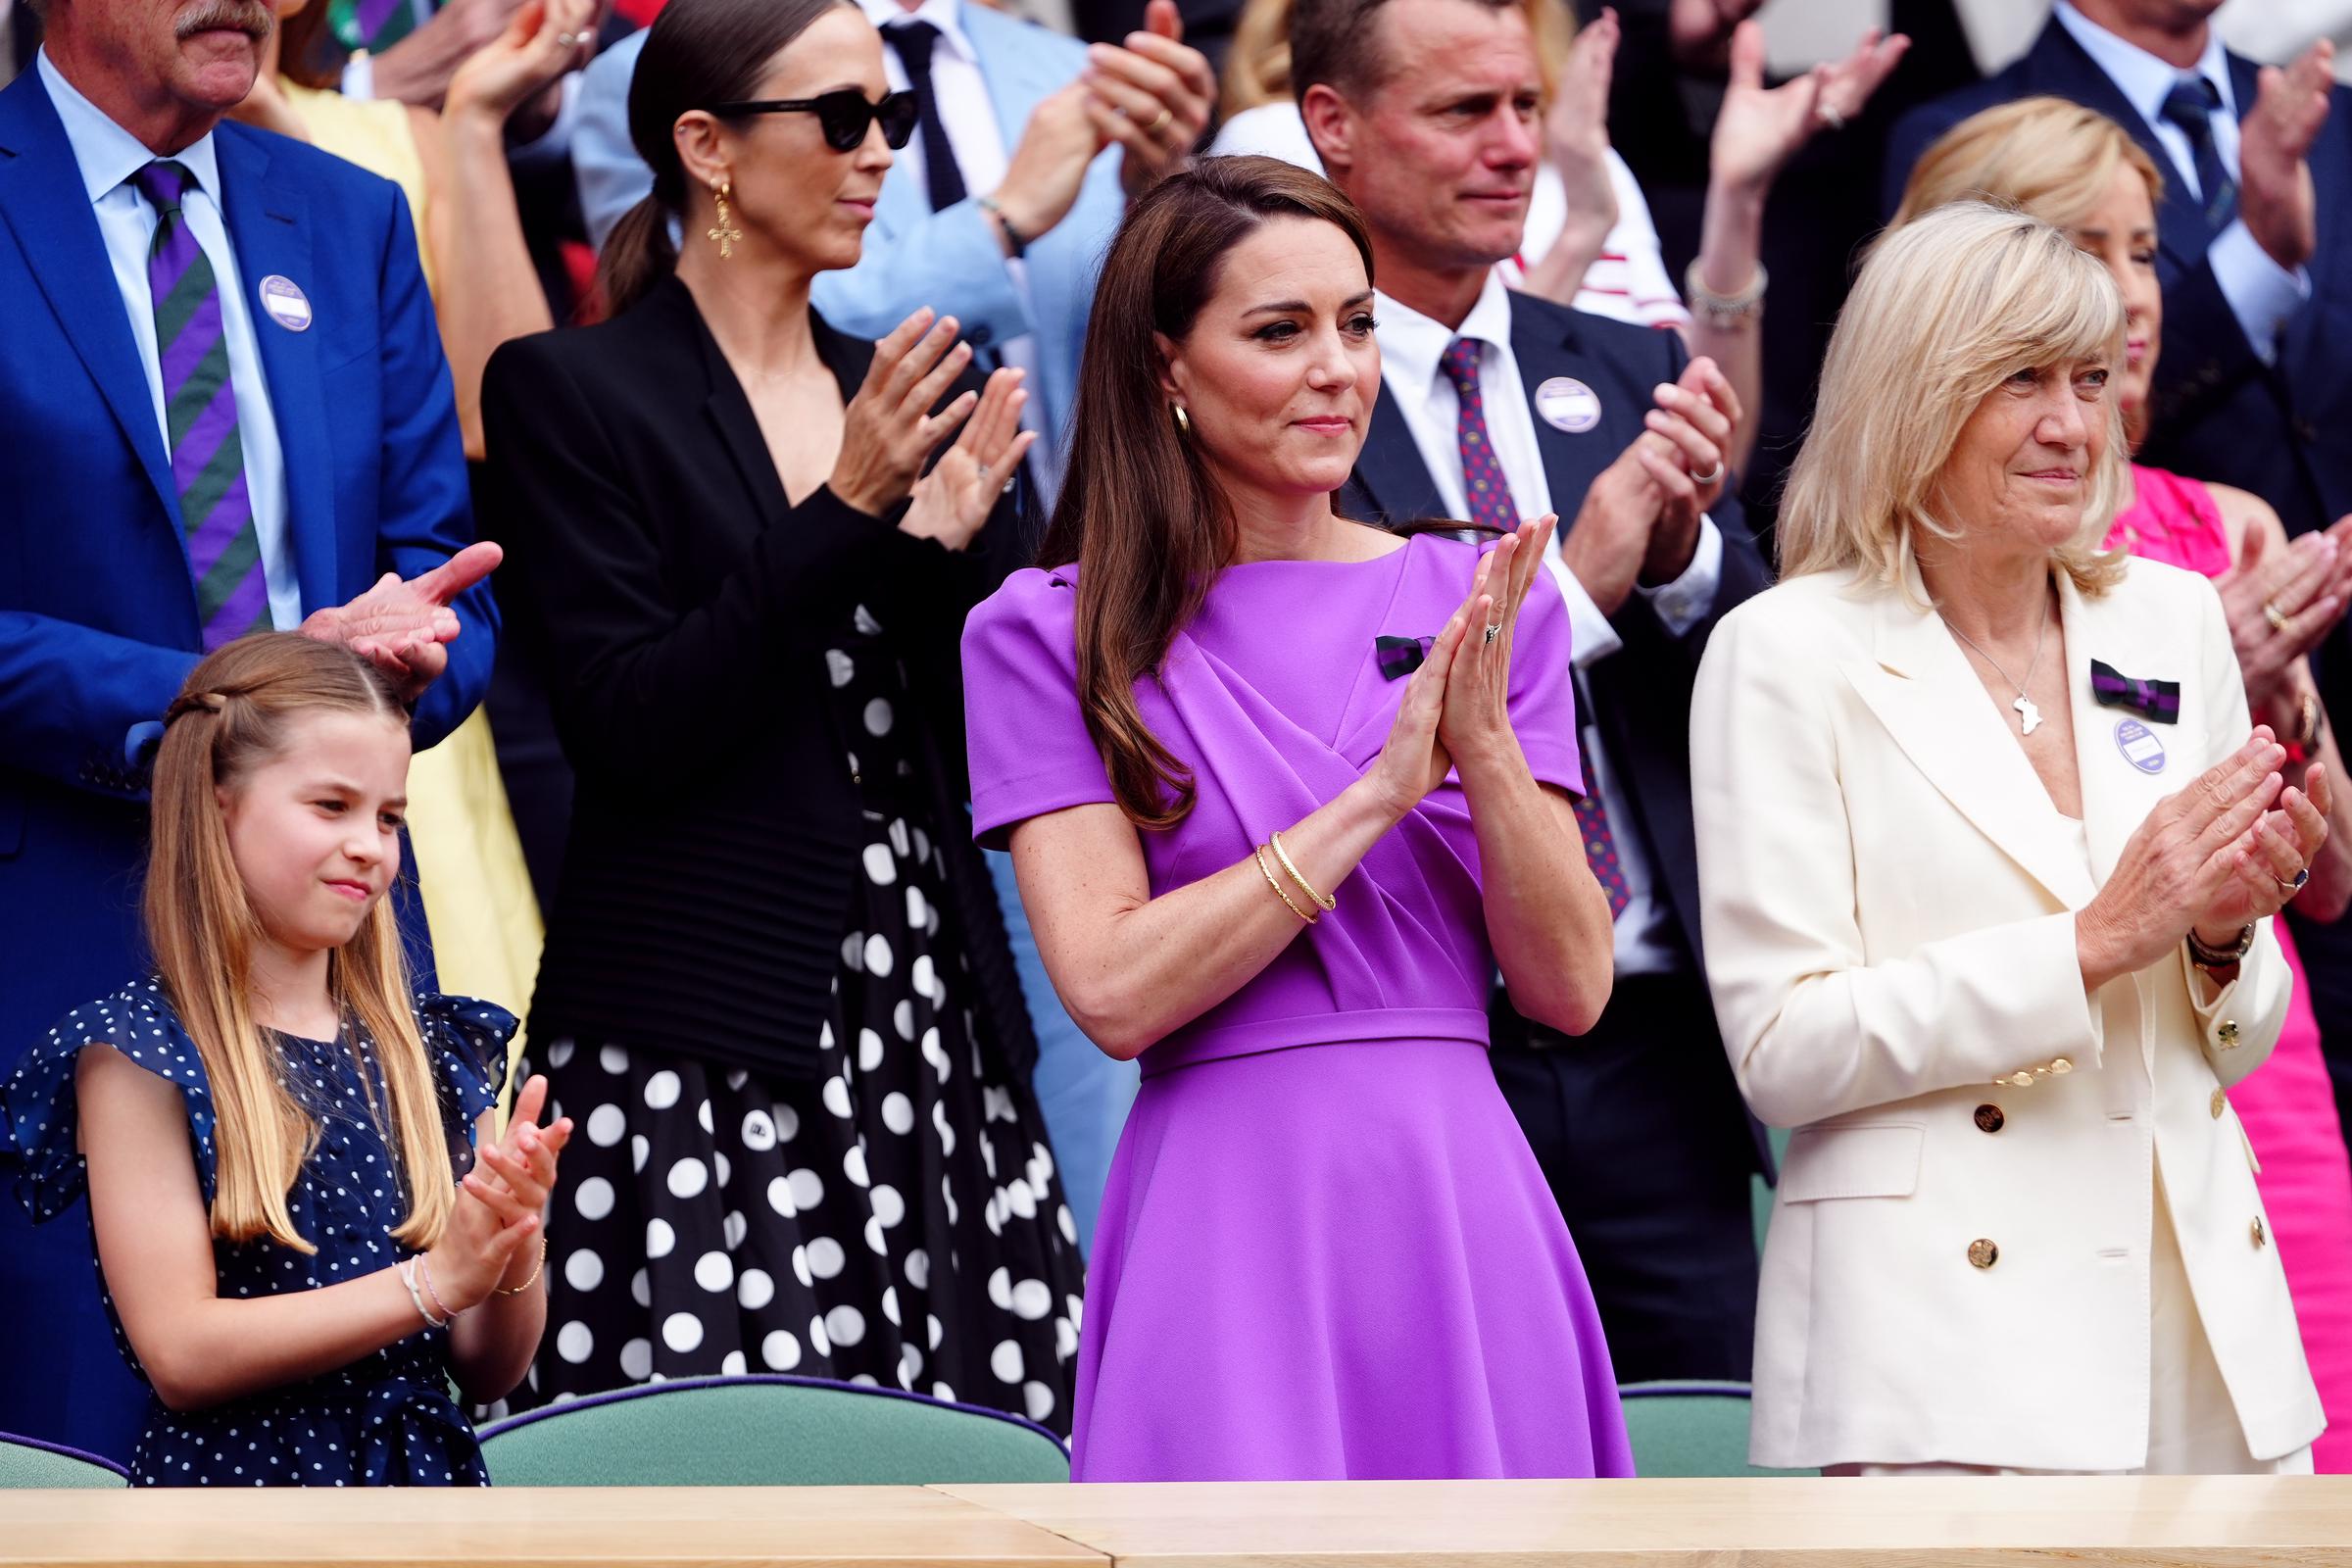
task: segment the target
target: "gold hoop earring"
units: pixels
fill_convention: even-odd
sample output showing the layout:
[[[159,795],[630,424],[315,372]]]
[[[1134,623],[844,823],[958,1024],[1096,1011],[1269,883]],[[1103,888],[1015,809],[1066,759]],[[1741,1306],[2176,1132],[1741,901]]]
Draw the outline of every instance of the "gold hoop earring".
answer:
[[[715,205],[715,224],[707,231],[707,237],[717,243],[722,260],[731,258],[731,245],[743,237],[742,232],[729,221],[728,199],[731,192],[731,181],[723,178],[711,186]]]
[[[1180,438],[1189,438],[1192,433],[1192,427],[1187,411],[1180,403],[1171,405],[1173,418]]]

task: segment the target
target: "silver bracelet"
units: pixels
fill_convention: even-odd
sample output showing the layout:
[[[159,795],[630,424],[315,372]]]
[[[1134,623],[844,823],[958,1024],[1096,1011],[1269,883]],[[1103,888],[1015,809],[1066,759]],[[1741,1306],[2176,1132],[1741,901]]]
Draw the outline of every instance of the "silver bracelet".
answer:
[[[446,1328],[449,1320],[436,1318],[428,1307],[416,1276],[416,1258],[408,1258],[396,1264],[395,1272],[406,1288],[418,1313],[429,1328]]]
[[[1701,280],[1701,258],[1694,258],[1686,270],[1686,292],[1690,308],[1716,325],[1727,326],[1760,317],[1768,282],[1768,272],[1760,261],[1756,266],[1753,278],[1745,288],[1733,295],[1718,294],[1707,288]]]

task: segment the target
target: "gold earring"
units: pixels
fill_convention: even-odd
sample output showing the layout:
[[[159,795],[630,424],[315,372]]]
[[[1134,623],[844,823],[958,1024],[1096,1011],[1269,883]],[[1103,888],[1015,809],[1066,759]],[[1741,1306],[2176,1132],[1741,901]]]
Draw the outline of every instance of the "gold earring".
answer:
[[[1186,408],[1180,404],[1171,405],[1174,421],[1180,437],[1189,437],[1193,431]]]
[[[729,222],[728,198],[731,192],[731,181],[723,178],[711,187],[715,204],[715,224],[707,231],[707,237],[717,243],[722,260],[731,258],[731,245],[743,237],[742,232]]]

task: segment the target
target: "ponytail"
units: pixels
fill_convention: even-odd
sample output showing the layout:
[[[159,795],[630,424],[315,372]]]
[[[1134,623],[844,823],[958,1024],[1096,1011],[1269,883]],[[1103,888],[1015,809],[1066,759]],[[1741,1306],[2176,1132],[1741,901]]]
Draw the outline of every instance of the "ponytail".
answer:
[[[626,212],[611,231],[598,262],[597,287],[609,316],[618,316],[632,307],[662,280],[674,273],[679,254],[671,236],[672,212],[658,194],[650,194]]]

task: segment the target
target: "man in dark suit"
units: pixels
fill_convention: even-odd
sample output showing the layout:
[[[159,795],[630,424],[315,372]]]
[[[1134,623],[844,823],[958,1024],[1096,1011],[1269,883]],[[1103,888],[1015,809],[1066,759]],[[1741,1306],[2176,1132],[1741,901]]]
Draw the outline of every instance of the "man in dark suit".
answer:
[[[1342,510],[1389,524],[1441,515],[1504,526],[1550,510],[1564,518],[1553,567],[1575,622],[1588,795],[1577,809],[1589,857],[1616,914],[1616,990],[1593,1031],[1570,1043],[1495,1004],[1494,1069],[1558,1200],[1594,1290],[1620,1379],[1747,1376],[1757,1282],[1748,1180],[1764,1152],[1730,1076],[1701,970],[1687,736],[1692,677],[1709,629],[1726,610],[1763,587],[1767,570],[1726,491],[1723,456],[1738,411],[1728,383],[1709,361],[1688,362],[1678,336],[1589,316],[1501,288],[1492,265],[1518,249],[1540,147],[1541,80],[1522,7],[1504,0],[1299,0],[1292,15],[1293,86],[1329,176],[1360,206],[1373,239],[1385,386]]]
[[[2208,22],[2221,0],[2061,0],[2029,53],[1999,74],[1917,109],[1897,122],[1886,164],[1883,202],[1891,214],[1916,160],[1936,138],[1973,113],[2030,95],[2055,95],[2096,110],[2122,124],[2165,173],[2157,264],[2164,304],[2164,340],[2150,398],[2150,426],[2140,455],[2149,465],[2250,491],[2271,502],[2292,536],[2326,528],[2352,508],[2352,93],[2330,81],[2331,46],[2317,45],[2282,73],[2227,52]],[[2352,1123],[2352,920],[2323,927],[2289,913],[2304,955],[2340,1108]],[[2339,625],[2315,657],[2322,690],[2333,715],[2352,713],[2352,632]],[[2232,626],[2242,646],[2276,631],[2256,621]]]
[[[273,14],[264,0],[48,0],[44,48],[0,98],[0,1073],[65,1012],[139,972],[138,881],[146,838],[146,772],[167,705],[204,653],[251,629],[300,630],[375,658],[416,704],[416,744],[425,747],[455,728],[480,698],[491,667],[497,618],[483,577],[499,552],[472,539],[454,397],[404,200],[394,186],[311,147],[221,120],[250,88]],[[31,1231],[14,1202],[0,1202],[0,1294],[12,1328],[0,1348],[0,1428],[126,1457],[145,1400],[113,1349],[96,1298],[86,1226],[74,1220]]]

